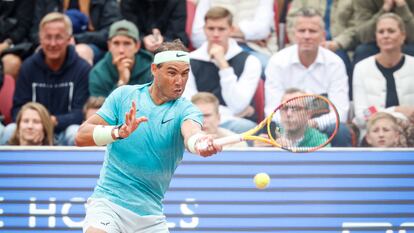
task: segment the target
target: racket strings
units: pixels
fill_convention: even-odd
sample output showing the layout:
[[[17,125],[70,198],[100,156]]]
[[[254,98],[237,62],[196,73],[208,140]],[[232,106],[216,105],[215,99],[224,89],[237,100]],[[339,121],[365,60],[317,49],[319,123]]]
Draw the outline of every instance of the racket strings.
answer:
[[[324,97],[313,95],[303,95],[289,100],[282,104],[276,111],[278,114],[276,121],[275,127],[268,126],[268,130],[269,138],[282,148],[294,152],[308,152],[316,150],[328,144],[333,135],[326,134],[325,129],[332,127],[337,129],[337,114],[331,114],[331,110],[332,108],[330,102]]]

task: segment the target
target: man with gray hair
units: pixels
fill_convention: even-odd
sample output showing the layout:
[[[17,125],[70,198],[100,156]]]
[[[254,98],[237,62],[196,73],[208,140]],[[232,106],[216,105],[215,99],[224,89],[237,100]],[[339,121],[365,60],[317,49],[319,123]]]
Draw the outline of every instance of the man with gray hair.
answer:
[[[58,145],[73,145],[75,135],[79,126],[83,119],[82,108],[89,95],[88,90],[88,76],[90,69],[90,65],[76,53],[75,48],[70,45],[72,34],[72,25],[70,19],[65,14],[54,12],[46,15],[41,21],[39,27],[40,50],[24,61],[17,81],[14,96],[12,113],[15,118],[21,107],[28,102],[37,102],[44,105],[51,114],[51,121],[55,127],[56,138]],[[16,126],[17,125],[13,124],[6,127],[2,140],[2,144],[9,139]]]
[[[265,90],[265,114],[270,114],[273,109],[280,104],[281,97],[287,88],[295,87],[303,90],[308,93],[318,94],[327,96],[337,108],[340,115],[341,124],[337,135],[332,142],[332,146],[351,146],[351,137],[349,129],[345,126],[349,109],[348,86],[348,78],[346,72],[345,66],[341,58],[331,51],[320,46],[325,37],[324,22],[320,14],[314,8],[305,8],[298,11],[293,22],[293,35],[295,44],[280,51],[271,58],[265,72],[266,77]],[[334,124],[330,127],[323,127],[318,124],[318,118],[311,120],[311,126],[320,130],[330,135],[330,131],[334,129]]]

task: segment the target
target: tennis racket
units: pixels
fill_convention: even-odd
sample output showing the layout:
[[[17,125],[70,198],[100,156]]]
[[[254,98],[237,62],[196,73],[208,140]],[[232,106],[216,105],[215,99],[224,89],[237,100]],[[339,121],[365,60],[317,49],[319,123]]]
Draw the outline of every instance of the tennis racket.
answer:
[[[307,94],[294,97],[282,103],[268,116],[255,127],[243,133],[217,139],[213,141],[222,146],[243,141],[260,141],[291,152],[312,152],[317,150],[326,146],[330,146],[330,143],[337,133],[339,125],[339,115],[335,106],[325,97],[320,95]],[[207,146],[201,142],[199,147],[203,148]],[[331,130],[322,130],[328,128],[329,126]],[[320,131],[329,131],[330,133]],[[258,133],[263,136],[257,136]]]

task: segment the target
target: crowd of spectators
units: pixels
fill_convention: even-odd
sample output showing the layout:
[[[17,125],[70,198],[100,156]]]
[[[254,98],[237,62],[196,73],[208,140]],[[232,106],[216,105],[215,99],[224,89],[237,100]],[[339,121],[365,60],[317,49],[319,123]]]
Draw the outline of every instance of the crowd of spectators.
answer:
[[[154,50],[164,41],[180,40],[190,49],[190,71],[184,96],[198,105],[205,118],[204,129],[223,135],[242,132],[256,125],[260,120],[260,113],[269,114],[272,109],[284,100],[285,95],[307,93],[324,95],[333,102],[340,114],[339,132],[330,145],[334,147],[414,147],[414,70],[410,68],[414,63],[414,0],[252,0],[247,1],[225,0],[81,0],[22,0],[0,1],[0,104],[6,106],[5,88],[12,88],[3,81],[12,79],[15,87],[11,109],[0,108],[0,145],[74,145],[74,136],[80,124],[98,109],[110,93],[119,86],[152,82],[150,67]],[[309,119],[307,126],[322,133],[330,134],[331,128],[318,126],[318,119]],[[259,108],[256,95],[263,93],[264,107]],[[286,29],[278,22],[286,22]],[[238,146],[265,146],[243,144]]]

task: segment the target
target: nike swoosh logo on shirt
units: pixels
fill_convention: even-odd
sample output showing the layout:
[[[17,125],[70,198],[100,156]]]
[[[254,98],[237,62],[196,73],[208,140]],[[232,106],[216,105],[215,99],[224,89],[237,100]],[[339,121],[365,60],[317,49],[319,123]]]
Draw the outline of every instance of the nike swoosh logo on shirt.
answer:
[[[171,118],[166,120],[163,119],[161,123],[162,124],[164,124],[174,119],[175,118]]]
[[[178,54],[177,52],[176,57],[182,57],[187,55],[185,54]]]

